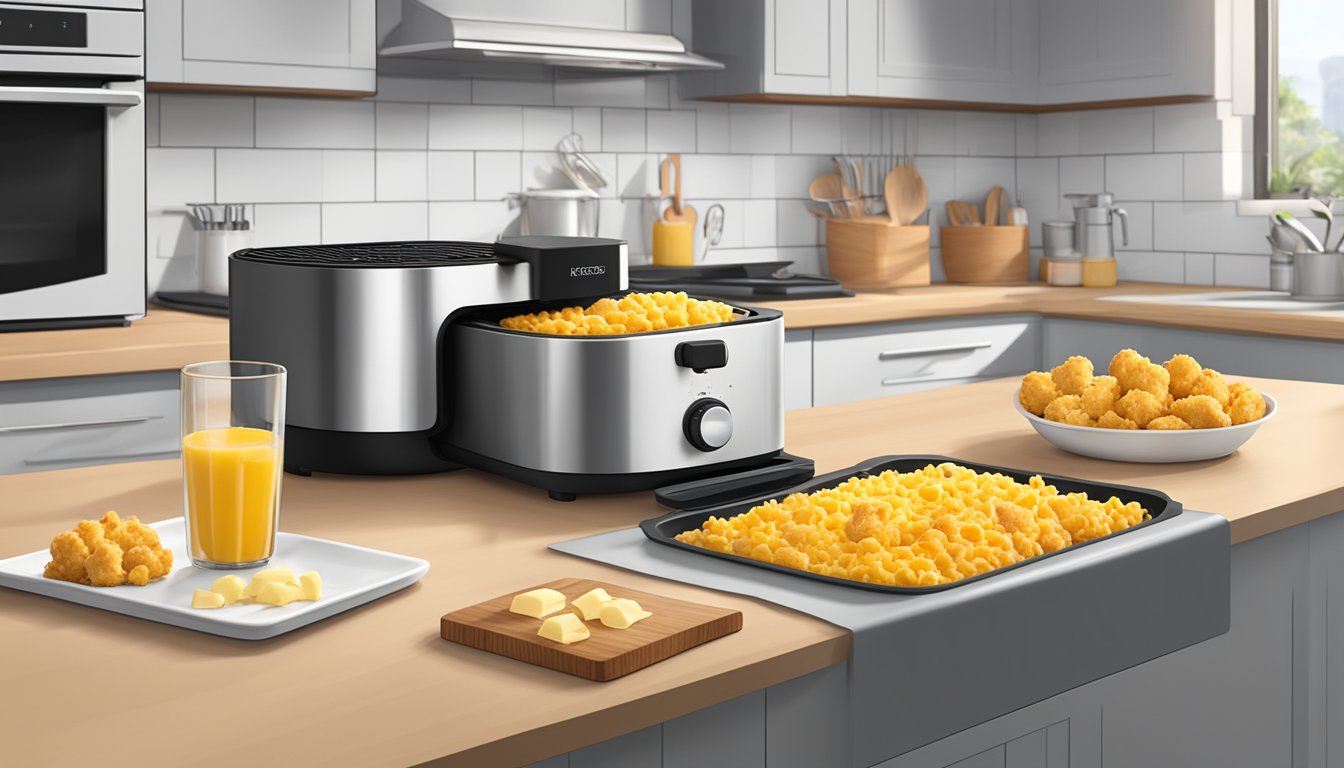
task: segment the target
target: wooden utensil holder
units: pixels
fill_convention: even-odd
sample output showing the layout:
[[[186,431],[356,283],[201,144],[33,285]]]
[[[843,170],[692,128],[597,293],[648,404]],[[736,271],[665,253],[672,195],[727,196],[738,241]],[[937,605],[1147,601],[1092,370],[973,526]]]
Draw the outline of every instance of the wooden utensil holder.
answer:
[[[928,225],[897,226],[884,218],[867,220],[829,219],[826,226],[828,273],[848,288],[864,290],[930,285],[930,230]]]
[[[1028,282],[1030,262],[1028,226],[947,226],[940,228],[942,264],[948,283],[998,284]]]

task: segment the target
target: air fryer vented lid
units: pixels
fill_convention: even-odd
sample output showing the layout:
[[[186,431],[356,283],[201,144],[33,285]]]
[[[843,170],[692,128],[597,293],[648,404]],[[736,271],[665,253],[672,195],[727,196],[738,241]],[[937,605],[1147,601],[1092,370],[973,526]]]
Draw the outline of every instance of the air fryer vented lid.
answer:
[[[418,241],[273,247],[241,250],[233,254],[233,258],[244,261],[293,266],[375,268],[456,266],[477,263],[489,263],[503,261],[495,252],[494,243],[456,241]]]

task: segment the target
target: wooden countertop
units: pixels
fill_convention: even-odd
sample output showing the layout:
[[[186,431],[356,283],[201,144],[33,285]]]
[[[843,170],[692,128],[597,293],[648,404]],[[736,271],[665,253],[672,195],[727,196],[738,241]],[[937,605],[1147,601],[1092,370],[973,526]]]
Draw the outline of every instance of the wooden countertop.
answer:
[[[1106,295],[1181,295],[1238,290],[1198,286],[1128,283],[1109,289],[1059,288],[1036,284],[1012,286],[975,286],[940,284],[927,287],[861,293],[852,298],[802,300],[759,304],[783,311],[789,330],[974,315],[1037,313],[1047,316],[1119,321],[1200,329],[1344,341],[1344,313],[1314,312],[1282,312],[1150,303],[1096,301]],[[152,307],[146,317],[125,328],[0,333],[0,381],[173,369],[190,362],[228,358],[228,325],[226,319]]]
[[[659,513],[649,494],[583,498],[569,505],[550,501],[539,491],[471,471],[419,477],[286,477],[283,529],[420,556],[432,562],[424,581],[389,598],[270,641],[234,641],[146,622],[24,593],[0,591],[0,689],[8,692],[12,716],[0,721],[4,757],[22,766],[69,762],[72,733],[113,713],[126,727],[151,729],[130,748],[102,750],[99,766],[142,765],[143,756],[189,755],[201,765],[261,763],[478,766],[523,764],[662,721],[822,668],[848,656],[849,635],[836,627],[767,603],[661,580],[558,554],[544,548],[552,542],[631,525]],[[787,450],[814,458],[821,473],[881,454],[927,453],[1162,489],[1191,508],[1223,514],[1231,520],[1233,541],[1243,541],[1344,509],[1344,477],[1337,472],[1335,427],[1344,411],[1344,385],[1248,379],[1277,397],[1281,412],[1235,455],[1210,462],[1168,465],[1115,464],[1066,454],[1043,442],[1010,405],[1016,382],[1005,380],[787,413]],[[438,616],[448,611],[563,576],[587,577],[744,611],[744,630],[610,683],[593,683],[447,643],[438,637]],[[155,461],[0,477],[0,558],[42,548],[54,533],[111,508],[149,520],[171,517],[181,504],[179,462]]]

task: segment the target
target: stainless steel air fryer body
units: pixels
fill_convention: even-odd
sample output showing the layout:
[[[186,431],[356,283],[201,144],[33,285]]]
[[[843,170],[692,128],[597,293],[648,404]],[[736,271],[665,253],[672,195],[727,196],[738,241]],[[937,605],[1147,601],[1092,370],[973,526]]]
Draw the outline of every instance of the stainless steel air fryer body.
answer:
[[[530,470],[529,482],[562,492],[597,477],[606,477],[615,490],[628,488],[634,476],[648,477],[751,461],[775,455],[783,448],[782,381],[783,321],[774,310],[744,310],[733,323],[617,336],[554,336],[511,331],[485,319],[456,323],[451,327],[450,390],[453,418],[443,438],[461,451],[467,464],[487,462]]]

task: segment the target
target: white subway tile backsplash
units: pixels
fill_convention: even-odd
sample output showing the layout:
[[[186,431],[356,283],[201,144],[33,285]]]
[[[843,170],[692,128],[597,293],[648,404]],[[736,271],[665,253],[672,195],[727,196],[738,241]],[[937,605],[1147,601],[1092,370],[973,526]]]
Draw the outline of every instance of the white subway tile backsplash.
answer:
[[[428,145],[428,105],[422,104],[388,103],[376,103],[376,148],[392,150],[426,149]]]
[[[655,154],[621,154],[617,156],[617,173],[615,181],[618,198],[633,199],[654,196],[659,193],[660,157]],[[683,199],[696,196],[690,193],[695,189],[683,184]],[[686,158],[683,158],[683,171],[686,171]]]
[[[808,195],[807,190],[811,181],[815,176],[833,171],[834,167],[831,157],[822,155],[780,155],[775,158],[774,167],[775,184],[773,190],[766,191],[763,196],[792,199],[806,199]]]
[[[1117,271],[1120,281],[1130,281],[1179,284],[1184,282],[1185,265],[1183,253],[1176,253],[1141,251],[1128,251],[1117,255]]]
[[[603,152],[643,152],[646,147],[645,111],[640,109],[617,109],[603,108],[602,115]]]
[[[996,185],[1001,186],[1010,194],[1017,187],[1016,178],[1016,161],[1012,158],[966,157],[957,156],[955,160],[955,189],[957,198],[981,204],[983,215],[983,200],[987,193]]]
[[[1216,253],[1214,257],[1214,285],[1222,286],[1269,289],[1269,259],[1267,255],[1251,255]]]
[[[1037,115],[1015,115],[1016,143],[1016,157],[1033,157],[1037,155]]]
[[[744,199],[754,197],[752,179],[753,157],[745,155],[715,155],[697,154],[682,157],[682,166],[685,177],[683,183],[684,197]]]
[[[748,200],[743,202],[742,247],[770,247],[776,245],[777,205],[775,199],[767,200]]]
[[[933,111],[920,111],[911,114],[907,127],[906,153],[913,156],[934,155],[949,155],[956,154],[956,113]]]
[[[1119,199],[1140,200],[1182,200],[1183,156],[1179,154],[1113,155],[1106,158],[1105,173],[1105,188]]]
[[[405,150],[388,150],[376,152],[376,200],[381,201],[423,201],[427,199],[428,153],[423,151]]]
[[[375,197],[375,156],[372,150],[324,150],[322,154],[322,193],[320,198],[321,202],[359,202],[372,201]]]
[[[925,181],[928,192],[928,202],[929,210],[924,223],[930,224],[932,244],[936,247],[940,241],[939,227],[948,224],[945,213],[945,205],[947,201],[957,199],[956,159],[952,157],[920,157],[915,159],[915,166]]]
[[[472,104],[509,105],[550,105],[555,103],[553,85],[551,81],[474,79],[472,83]]]
[[[574,131],[572,110],[565,108],[525,107],[522,112],[522,149],[538,151],[545,150],[554,151],[562,138]]]
[[[477,200],[497,200],[505,198],[508,194],[520,191],[521,179],[521,157],[519,152],[477,152],[475,158],[475,195]]]
[[[427,104],[470,104],[472,85],[470,79],[434,78],[377,77],[377,94],[373,100]]]
[[[802,154],[839,154],[843,152],[857,152],[862,150],[846,148],[845,111],[825,106],[793,106],[792,111],[792,123],[791,152]],[[862,133],[865,150],[869,140],[869,127],[865,120]],[[856,136],[860,133],[856,127],[854,132]]]
[[[324,204],[322,214],[322,243],[348,243],[428,239],[427,211],[428,202],[371,202],[367,203],[338,203]]]
[[[696,133],[696,112],[689,110],[649,110],[647,114],[646,149],[651,152],[662,152],[691,153],[696,151],[697,144]]]
[[[1080,154],[1150,153],[1154,151],[1154,113],[1152,108],[1087,111],[1079,114],[1078,120],[1079,140],[1078,150]]]
[[[776,158],[770,155],[753,155],[751,163],[751,180],[750,193],[752,197],[767,197],[776,186],[775,168]]]
[[[159,144],[163,146],[204,147],[251,147],[254,143],[254,98],[241,96],[164,94],[159,97]]]
[[[517,230],[517,211],[510,209],[505,201],[482,201],[478,202],[435,202],[429,204],[429,238],[439,240],[469,240],[491,242],[508,229]]]
[[[1269,248],[1265,240],[1265,219],[1259,216],[1241,217],[1236,214],[1236,201],[1220,202],[1154,202],[1154,248],[1158,250],[1228,254],[1261,254],[1267,256]]]
[[[1016,117],[1009,114],[974,112],[957,112],[955,116],[955,154],[961,155],[1013,157],[1016,152]]]
[[[253,247],[268,247],[301,244],[316,244],[322,242],[321,221],[321,205],[314,203],[300,204],[266,204],[254,206],[252,217]]]
[[[602,121],[601,110],[597,108],[574,108],[572,112],[572,131],[581,137],[583,149],[587,152],[597,152],[602,150]]]
[[[274,98],[260,97],[255,99],[256,146],[277,148],[370,149],[375,146],[375,104],[367,101]]]
[[[429,132],[428,141],[430,149],[469,150],[519,150],[522,142],[522,108],[517,106],[429,105]]]
[[[568,178],[560,167],[557,152],[521,152],[521,189],[565,189],[574,188],[575,184]],[[590,158],[597,155],[589,155]]]
[[[475,196],[475,158],[473,152],[450,152],[430,151],[428,155],[428,200],[439,201],[453,200],[458,201],[473,200]]]
[[[218,149],[216,153],[216,193],[218,201],[249,203],[292,202],[315,202],[323,199],[324,179],[324,151],[315,149]]]
[[[1072,193],[1094,193],[1106,191],[1105,165],[1103,157],[1095,156],[1080,156],[1059,158],[1060,170],[1060,195],[1059,210],[1055,218],[1073,220],[1072,204],[1062,196]]]
[[[777,205],[777,246],[795,246],[818,245],[824,243],[824,226],[820,220],[810,215],[802,200],[778,200]]]
[[[786,153],[790,152],[791,117],[790,108],[786,106],[742,104],[729,104],[730,130],[730,151],[734,153]]]
[[[1009,203],[1027,208],[1030,225],[1030,241],[1033,246],[1039,246],[1041,239],[1041,222],[1054,219],[1058,216],[1059,186],[1059,160],[1053,157],[1039,158],[1019,158],[1016,162],[1016,191],[1009,190]]]
[[[704,103],[696,105],[697,133],[697,151],[701,153],[726,153],[730,151],[730,120],[727,104]]]
[[[1215,152],[1222,149],[1223,127],[1218,117],[1218,106],[1214,101],[1193,104],[1173,105],[1156,108],[1154,112],[1154,149],[1158,152]]]
[[[1062,156],[1079,154],[1080,134],[1079,113],[1062,112],[1042,114],[1036,117],[1036,154],[1040,156]]]
[[[1240,198],[1242,189],[1242,164],[1240,154],[1206,153],[1189,153],[1184,155],[1184,199],[1194,201],[1210,201]]]
[[[661,76],[649,76],[645,78],[645,92],[644,107],[653,110],[664,110],[672,107],[671,83],[667,75]]]
[[[183,209],[188,202],[215,202],[215,149],[146,148],[146,205],[151,211],[164,208]]]
[[[1114,204],[1127,212],[1128,222],[1129,244],[1124,244],[1120,221],[1117,216],[1113,223],[1113,242],[1115,250],[1153,251],[1153,224],[1152,215],[1153,202],[1127,201],[1119,200]]]
[[[1214,282],[1214,255],[1209,253],[1185,253],[1185,276],[1184,283],[1192,285],[1205,285],[1212,286]]]
[[[644,104],[646,87],[643,77],[633,76],[614,78],[581,78],[557,80],[554,85],[554,105],[561,106],[604,107],[618,107]]]

